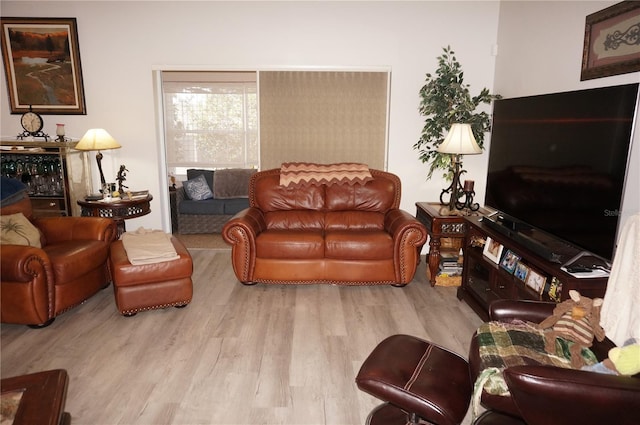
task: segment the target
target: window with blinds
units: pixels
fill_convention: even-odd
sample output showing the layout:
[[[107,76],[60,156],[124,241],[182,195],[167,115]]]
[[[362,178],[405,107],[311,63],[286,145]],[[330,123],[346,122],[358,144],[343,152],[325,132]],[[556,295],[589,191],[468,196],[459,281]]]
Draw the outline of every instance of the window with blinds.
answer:
[[[361,162],[378,169],[386,169],[389,99],[389,71],[244,71],[238,72],[216,71],[161,71],[167,172],[176,176],[185,176],[188,168],[220,169],[225,168],[277,168],[284,162]]]
[[[165,140],[168,172],[177,175],[186,175],[186,168],[205,168],[209,169],[230,168],[257,168],[259,163],[257,87],[255,72],[240,72],[162,71],[162,78]]]

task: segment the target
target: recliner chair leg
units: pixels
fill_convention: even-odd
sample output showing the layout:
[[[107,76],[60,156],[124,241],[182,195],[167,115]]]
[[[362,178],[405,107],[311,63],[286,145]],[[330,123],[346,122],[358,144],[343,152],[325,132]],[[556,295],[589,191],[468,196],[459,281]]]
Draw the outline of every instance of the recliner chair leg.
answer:
[[[408,418],[408,424],[411,425],[419,425],[420,423],[420,418],[417,414],[413,413],[409,413],[407,414]]]

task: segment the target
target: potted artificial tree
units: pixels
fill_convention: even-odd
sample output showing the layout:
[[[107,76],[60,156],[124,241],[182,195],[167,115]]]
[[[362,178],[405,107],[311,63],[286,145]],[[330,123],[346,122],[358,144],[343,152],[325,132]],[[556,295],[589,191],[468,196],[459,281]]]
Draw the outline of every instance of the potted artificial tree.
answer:
[[[453,176],[451,168],[451,154],[439,153],[437,149],[444,140],[446,134],[454,123],[463,123],[470,124],[475,138],[479,146],[483,149],[484,136],[491,128],[490,116],[485,112],[475,112],[480,104],[489,104],[495,99],[499,99],[500,95],[492,95],[487,88],[483,88],[477,96],[471,96],[468,84],[463,83],[463,72],[453,50],[448,45],[438,59],[438,67],[434,75],[427,73],[425,85],[420,89],[420,114],[426,117],[420,140],[412,147],[419,151],[419,157],[423,163],[429,163],[429,169],[427,179],[431,178],[434,172],[439,169],[444,170],[443,177],[449,182]]]

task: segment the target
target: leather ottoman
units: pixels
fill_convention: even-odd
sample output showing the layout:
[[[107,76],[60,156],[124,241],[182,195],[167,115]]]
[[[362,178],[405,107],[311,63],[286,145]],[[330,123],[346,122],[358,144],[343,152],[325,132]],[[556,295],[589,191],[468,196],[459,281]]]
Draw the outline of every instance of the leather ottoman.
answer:
[[[113,278],[113,282],[116,305],[121,314],[131,317],[140,311],[171,307],[184,307],[191,302],[193,291],[192,279],[193,265],[191,256],[182,242],[172,236],[171,241],[180,259],[149,264],[134,265],[130,263],[121,240],[113,242],[110,247],[110,265]]]
[[[356,383],[361,390],[387,402],[372,411],[367,421],[368,425],[415,424],[426,422],[442,425],[460,424],[466,415],[471,397],[472,389],[467,361],[457,354],[430,342],[406,335],[394,335],[381,341],[364,362],[356,378]]]

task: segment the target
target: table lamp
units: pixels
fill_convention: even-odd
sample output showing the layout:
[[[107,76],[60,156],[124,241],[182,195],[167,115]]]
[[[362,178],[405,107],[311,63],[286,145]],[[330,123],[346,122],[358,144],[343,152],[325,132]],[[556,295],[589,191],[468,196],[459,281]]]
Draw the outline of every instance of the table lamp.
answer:
[[[482,150],[477,143],[473,134],[470,124],[454,123],[442,144],[437,149],[438,152],[451,154],[451,162],[453,174],[453,180],[450,186],[442,191],[440,197],[440,201],[442,205],[448,204],[443,201],[443,197],[446,193],[450,193],[450,198],[448,203],[450,211],[454,211],[463,188],[460,182],[460,175],[466,171],[460,169],[462,155],[476,154],[480,154]]]
[[[103,188],[106,183],[101,164],[101,161],[103,157],[101,150],[116,149],[122,147],[108,132],[103,129],[89,129],[76,145],[74,149],[86,151],[98,151],[96,158],[100,176],[101,186]]]

